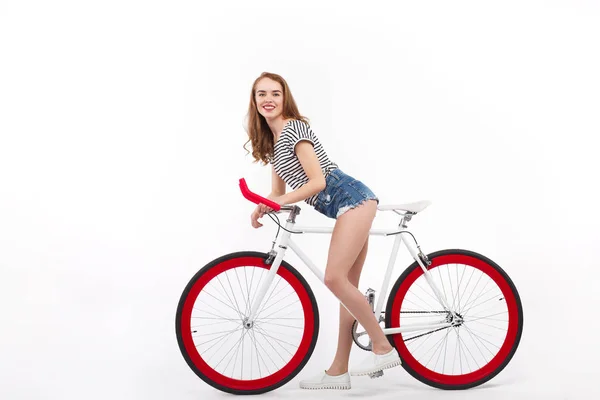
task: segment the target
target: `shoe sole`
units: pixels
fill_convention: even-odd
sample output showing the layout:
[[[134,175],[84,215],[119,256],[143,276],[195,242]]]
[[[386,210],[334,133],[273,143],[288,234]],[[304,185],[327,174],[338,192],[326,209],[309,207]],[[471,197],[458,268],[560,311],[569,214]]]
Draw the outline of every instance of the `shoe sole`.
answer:
[[[398,359],[396,360],[388,363],[371,370],[364,371],[358,372],[350,372],[351,377],[352,376],[360,376],[369,375],[382,370],[392,368],[401,365],[401,361],[402,360]]]
[[[351,389],[351,385],[349,384],[314,384],[316,385],[304,386],[300,385],[300,388],[305,389],[315,390],[318,389],[339,389],[344,390]]]

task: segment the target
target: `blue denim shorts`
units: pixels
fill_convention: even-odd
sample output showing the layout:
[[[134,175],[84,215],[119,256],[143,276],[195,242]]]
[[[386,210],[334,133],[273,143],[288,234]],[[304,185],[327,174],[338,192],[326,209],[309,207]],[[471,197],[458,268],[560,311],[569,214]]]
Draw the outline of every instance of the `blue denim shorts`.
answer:
[[[375,199],[379,205],[379,199],[367,186],[360,181],[345,173],[338,168],[336,168],[329,173],[326,178],[326,188],[322,191],[318,193],[314,206],[317,211],[330,218],[336,219],[350,209],[354,208],[367,200]]]

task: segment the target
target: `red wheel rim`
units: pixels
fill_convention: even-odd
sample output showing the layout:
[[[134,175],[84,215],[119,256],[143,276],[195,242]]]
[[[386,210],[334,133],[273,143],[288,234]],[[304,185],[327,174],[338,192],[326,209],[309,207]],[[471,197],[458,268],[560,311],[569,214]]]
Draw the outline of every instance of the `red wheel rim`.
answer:
[[[272,374],[259,379],[247,380],[236,379],[223,375],[209,366],[198,352],[193,341],[191,329],[191,322],[192,310],[199,294],[209,281],[218,275],[230,269],[242,266],[251,266],[269,269],[269,265],[264,264],[264,260],[259,257],[247,256],[226,260],[212,267],[195,282],[188,293],[182,308],[180,325],[183,344],[188,356],[195,368],[209,380],[216,384],[233,390],[250,391],[263,389],[277,384],[289,376],[303,361],[310,348],[315,328],[314,323],[314,311],[310,296],[296,276],[282,265],[278,268],[277,275],[286,281],[295,291],[303,308],[304,324],[304,330],[298,348],[287,364]]]
[[[451,264],[463,264],[477,269],[488,275],[500,289],[506,301],[508,312],[508,329],[502,345],[496,355],[486,364],[480,368],[467,374],[455,375],[441,374],[428,368],[415,358],[406,345],[401,334],[394,335],[393,339],[396,347],[405,365],[409,367],[417,374],[430,381],[446,385],[468,385],[483,379],[497,370],[510,355],[519,331],[518,303],[510,286],[501,273],[484,261],[477,258],[461,254],[450,254],[434,257],[431,261],[432,263],[428,269],[431,270],[442,265]],[[400,327],[400,311],[402,307],[402,303],[410,287],[417,279],[423,275],[423,270],[418,266],[403,280],[392,303],[391,327]]]

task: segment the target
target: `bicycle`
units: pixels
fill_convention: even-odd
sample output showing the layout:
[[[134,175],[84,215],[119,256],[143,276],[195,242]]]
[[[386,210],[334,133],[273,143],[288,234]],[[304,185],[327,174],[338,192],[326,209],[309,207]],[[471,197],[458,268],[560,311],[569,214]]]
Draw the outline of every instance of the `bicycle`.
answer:
[[[290,247],[323,284],[324,275],[291,238],[291,233],[332,233],[332,227],[306,227],[294,226],[301,209],[298,205],[281,206],[250,191],[242,177],[238,182],[243,196],[254,203],[262,203],[272,208],[271,214],[288,213],[286,227],[279,226],[276,237],[269,252],[244,251],[227,254],[212,261],[197,272],[184,289],[177,307],[176,332],[179,347],[186,362],[196,375],[216,389],[233,394],[260,394],[279,388],[297,375],[309,360],[315,347],[319,329],[319,312],[315,297],[305,278],[283,258]],[[456,249],[438,251],[427,255],[423,253],[414,235],[407,230],[408,221],[431,204],[428,200],[400,205],[378,205],[378,212],[391,211],[401,216],[398,229],[371,229],[370,235],[396,236],[378,299],[375,305],[375,291],[369,288],[364,295],[393,347],[398,351],[404,369],[421,382],[440,389],[468,389],[485,383],[502,371],[513,357],[519,344],[523,327],[523,309],[517,289],[508,275],[493,260],[472,251]],[[415,261],[402,272],[388,293],[392,272],[400,245],[405,245]],[[362,350],[371,351],[371,343],[356,320],[352,329],[353,342]],[[278,251],[274,249],[280,228],[284,229]],[[370,377],[382,376],[382,370]],[[384,311],[385,293],[388,300]]]

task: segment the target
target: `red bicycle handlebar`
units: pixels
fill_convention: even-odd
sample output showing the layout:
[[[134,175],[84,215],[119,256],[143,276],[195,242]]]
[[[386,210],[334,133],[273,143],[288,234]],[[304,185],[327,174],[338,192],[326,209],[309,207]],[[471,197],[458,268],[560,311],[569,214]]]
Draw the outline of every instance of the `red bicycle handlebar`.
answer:
[[[281,207],[280,205],[270,200],[252,192],[248,188],[248,187],[244,178],[239,179],[239,185],[242,193],[245,198],[257,204],[261,203],[266,205],[270,207],[275,211],[279,211]]]

